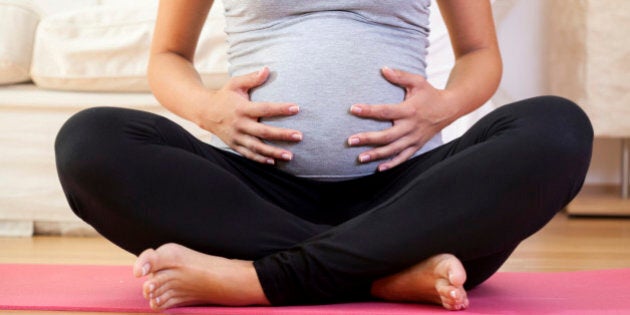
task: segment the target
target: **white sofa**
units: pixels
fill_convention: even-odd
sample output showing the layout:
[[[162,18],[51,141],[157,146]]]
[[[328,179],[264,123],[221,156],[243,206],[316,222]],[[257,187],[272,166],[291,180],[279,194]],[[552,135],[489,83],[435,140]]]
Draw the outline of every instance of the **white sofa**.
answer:
[[[209,140],[211,134],[167,112],[148,91],[145,75],[148,48],[155,16],[155,1],[137,1],[132,3],[110,0],[92,1],[106,4],[87,7],[60,13],[50,13],[53,1],[76,6],[76,2],[61,0],[42,0],[39,4],[34,0],[0,0],[0,96],[0,236],[27,236],[38,234],[87,235],[96,233],[72,213],[67,204],[56,175],[53,147],[55,136],[64,121],[79,110],[94,106],[118,106],[142,109],[170,117],[204,140]],[[211,13],[198,47],[196,65],[209,89],[219,87],[227,78],[226,48],[221,3]],[[437,87],[445,84],[452,62],[449,40],[439,14],[433,14],[431,44],[429,59],[429,78]],[[460,134],[475,121],[493,108],[492,104],[487,104],[479,110],[461,119],[446,130],[445,138],[450,139]]]
[[[211,135],[167,112],[148,91],[145,73],[149,45],[156,13],[156,2],[151,0],[128,3],[99,1],[100,5],[81,0],[82,6],[56,13],[51,0],[0,0],[0,93],[0,236],[29,236],[35,234],[94,234],[93,230],[79,220],[69,209],[58,182],[54,161],[53,143],[58,129],[71,115],[85,108],[96,106],[117,106],[141,109],[164,115],[176,120],[200,138],[208,140]],[[207,20],[199,46],[196,65],[209,89],[219,87],[227,80],[226,42],[223,32],[224,23],[219,2]],[[56,1],[67,6],[78,6],[75,2]]]

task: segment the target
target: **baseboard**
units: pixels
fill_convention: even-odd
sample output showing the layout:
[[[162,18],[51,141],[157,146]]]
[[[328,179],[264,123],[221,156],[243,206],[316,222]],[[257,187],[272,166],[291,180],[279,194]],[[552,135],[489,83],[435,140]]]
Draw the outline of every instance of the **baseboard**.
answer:
[[[2,219],[4,220],[0,220],[0,237],[31,237],[34,232],[34,225],[33,221],[27,220],[6,220]]]
[[[93,228],[85,223],[81,222],[69,222],[47,221],[34,221],[34,235],[43,235],[66,236],[95,236],[100,235]]]
[[[620,186],[616,185],[586,185],[574,200],[567,206],[566,210],[569,215],[576,216],[630,216],[630,199],[625,199],[621,198]]]

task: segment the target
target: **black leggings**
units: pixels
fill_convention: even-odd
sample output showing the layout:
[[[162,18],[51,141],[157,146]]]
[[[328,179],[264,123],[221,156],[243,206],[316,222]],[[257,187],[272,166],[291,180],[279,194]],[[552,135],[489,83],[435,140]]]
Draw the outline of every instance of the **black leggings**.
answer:
[[[135,254],[168,242],[175,242],[204,253],[232,258],[252,260],[267,298],[273,305],[324,303],[368,298],[371,282],[440,253],[452,253],[462,261],[468,274],[467,289],[480,284],[497,270],[521,241],[542,227],[575,196],[581,187],[590,161],[593,134],[588,118],[574,103],[558,97],[539,97],[504,106],[487,115],[460,138],[387,171],[356,179],[338,182],[325,182],[295,177],[267,165],[259,164],[203,143],[169,120],[149,113],[119,108],[92,108],[76,114],[62,127],[55,144],[58,173],[69,203],[75,213],[120,247]]]

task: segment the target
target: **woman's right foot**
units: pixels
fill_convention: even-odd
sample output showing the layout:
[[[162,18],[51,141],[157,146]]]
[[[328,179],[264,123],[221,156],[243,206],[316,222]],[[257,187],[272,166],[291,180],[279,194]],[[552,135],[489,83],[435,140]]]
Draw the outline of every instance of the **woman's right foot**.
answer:
[[[441,254],[429,258],[411,267],[396,274],[375,281],[372,285],[371,292],[374,297],[390,301],[405,302],[417,302],[438,304],[449,310],[461,310],[466,309],[469,305],[467,294],[463,286],[466,279],[466,273],[464,268],[460,261],[454,256],[449,254]]]
[[[269,304],[263,292],[255,270],[251,261],[233,260],[204,254],[187,248],[177,244],[166,244],[155,250],[149,249],[143,252],[138,258],[134,266],[134,273],[136,277],[149,276],[143,286],[143,292],[151,307],[156,310],[162,310],[173,307],[190,305],[211,304],[236,306],[251,305],[265,305]]]

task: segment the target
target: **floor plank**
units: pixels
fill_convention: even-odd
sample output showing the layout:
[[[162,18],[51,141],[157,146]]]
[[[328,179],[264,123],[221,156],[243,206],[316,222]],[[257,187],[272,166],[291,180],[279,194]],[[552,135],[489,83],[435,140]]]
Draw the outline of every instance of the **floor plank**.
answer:
[[[630,218],[574,218],[562,213],[557,216],[544,228],[536,234],[523,242],[501,269],[501,271],[565,271],[620,268],[630,268]],[[0,238],[0,263],[40,263],[128,265],[133,263],[135,257],[100,237],[35,237],[33,238]],[[3,311],[2,313],[18,315],[32,314],[43,315],[56,315],[62,312],[45,312]],[[100,314],[98,313],[75,313],[63,312],[63,314]]]

